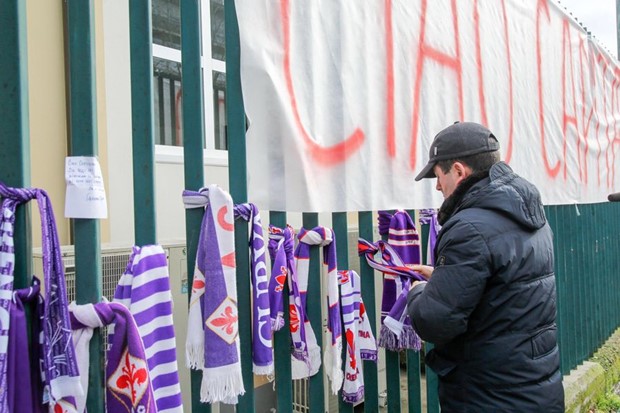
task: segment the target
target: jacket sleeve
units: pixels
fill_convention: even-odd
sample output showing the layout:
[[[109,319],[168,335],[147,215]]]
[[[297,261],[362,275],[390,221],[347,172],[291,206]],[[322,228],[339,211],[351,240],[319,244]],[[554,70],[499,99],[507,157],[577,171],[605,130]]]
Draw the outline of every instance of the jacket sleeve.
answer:
[[[484,291],[487,279],[491,276],[491,258],[487,243],[477,229],[471,223],[460,221],[453,226],[441,237],[436,256],[436,266],[428,283],[418,285],[409,292],[407,309],[414,327],[421,338],[435,344],[445,344],[466,331],[469,317],[478,304]]]

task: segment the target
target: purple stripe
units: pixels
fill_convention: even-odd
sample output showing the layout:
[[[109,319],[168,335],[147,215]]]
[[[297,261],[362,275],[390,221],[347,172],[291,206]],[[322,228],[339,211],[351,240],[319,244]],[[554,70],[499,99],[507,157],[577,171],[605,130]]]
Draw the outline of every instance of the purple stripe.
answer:
[[[126,299],[131,298],[131,292],[132,286],[130,285],[117,285],[117,287],[114,294],[114,299]]]
[[[178,375],[176,370],[174,372],[163,374],[155,378],[152,382],[153,388],[156,389],[178,384]]]
[[[156,329],[149,334],[143,337],[143,340],[145,348],[149,348],[156,342],[172,338],[176,337],[175,336],[174,325],[167,325],[169,326],[164,326]]]
[[[150,297],[150,296],[160,292],[166,292],[170,291],[169,281],[167,277],[163,277],[148,282],[132,290],[130,296],[132,300],[132,303],[136,303],[143,299]]]
[[[149,369],[152,370],[156,368],[159,365],[172,362],[176,362],[176,348],[172,348],[172,349],[161,351],[150,356],[148,360]]]
[[[150,271],[156,268],[163,267],[167,267],[167,260],[164,252],[152,255],[146,257],[142,257],[140,261],[132,268],[132,272],[134,276],[138,276],[142,274],[147,271]]]
[[[135,320],[137,325],[141,326],[148,323],[150,321],[159,316],[170,315],[172,314],[172,305],[170,301],[165,301],[167,302],[159,303],[154,305],[148,309],[134,315]]]
[[[178,395],[174,395],[166,397],[161,398],[157,400],[157,404],[158,410],[162,410],[169,409],[180,406],[182,402],[181,395],[177,394]]]

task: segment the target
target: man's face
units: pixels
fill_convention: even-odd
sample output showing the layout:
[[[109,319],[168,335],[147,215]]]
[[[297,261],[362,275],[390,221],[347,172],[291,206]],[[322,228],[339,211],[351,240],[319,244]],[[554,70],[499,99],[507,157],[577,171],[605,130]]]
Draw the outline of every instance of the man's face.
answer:
[[[471,174],[471,170],[469,167],[465,166],[459,162],[454,162],[447,173],[443,172],[439,165],[435,165],[433,170],[437,178],[436,185],[436,189],[442,192],[444,199],[449,197],[460,183],[464,179]]]

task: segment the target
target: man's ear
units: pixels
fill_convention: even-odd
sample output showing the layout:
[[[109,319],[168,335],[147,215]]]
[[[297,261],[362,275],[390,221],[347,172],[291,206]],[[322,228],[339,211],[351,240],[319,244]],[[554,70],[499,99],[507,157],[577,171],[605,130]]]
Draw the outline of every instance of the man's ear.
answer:
[[[465,179],[472,174],[472,169],[468,166],[463,163],[456,161],[453,165],[454,171],[457,179],[457,183],[461,183],[460,182]]]

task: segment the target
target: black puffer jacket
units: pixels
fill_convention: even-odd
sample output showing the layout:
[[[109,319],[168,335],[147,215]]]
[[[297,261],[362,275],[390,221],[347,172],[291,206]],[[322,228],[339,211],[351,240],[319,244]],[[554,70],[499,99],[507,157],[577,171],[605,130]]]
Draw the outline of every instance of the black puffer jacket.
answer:
[[[464,181],[444,203],[440,215],[445,221],[439,235],[435,251],[436,267],[429,282],[415,287],[409,294],[408,310],[416,330],[423,339],[436,345],[426,356],[426,364],[439,375],[439,395],[442,412],[564,412],[564,398],[557,340],[556,313],[556,294],[552,232],[546,220],[539,193],[533,185],[512,172],[509,166],[501,162],[492,167],[487,177],[471,177]]]

